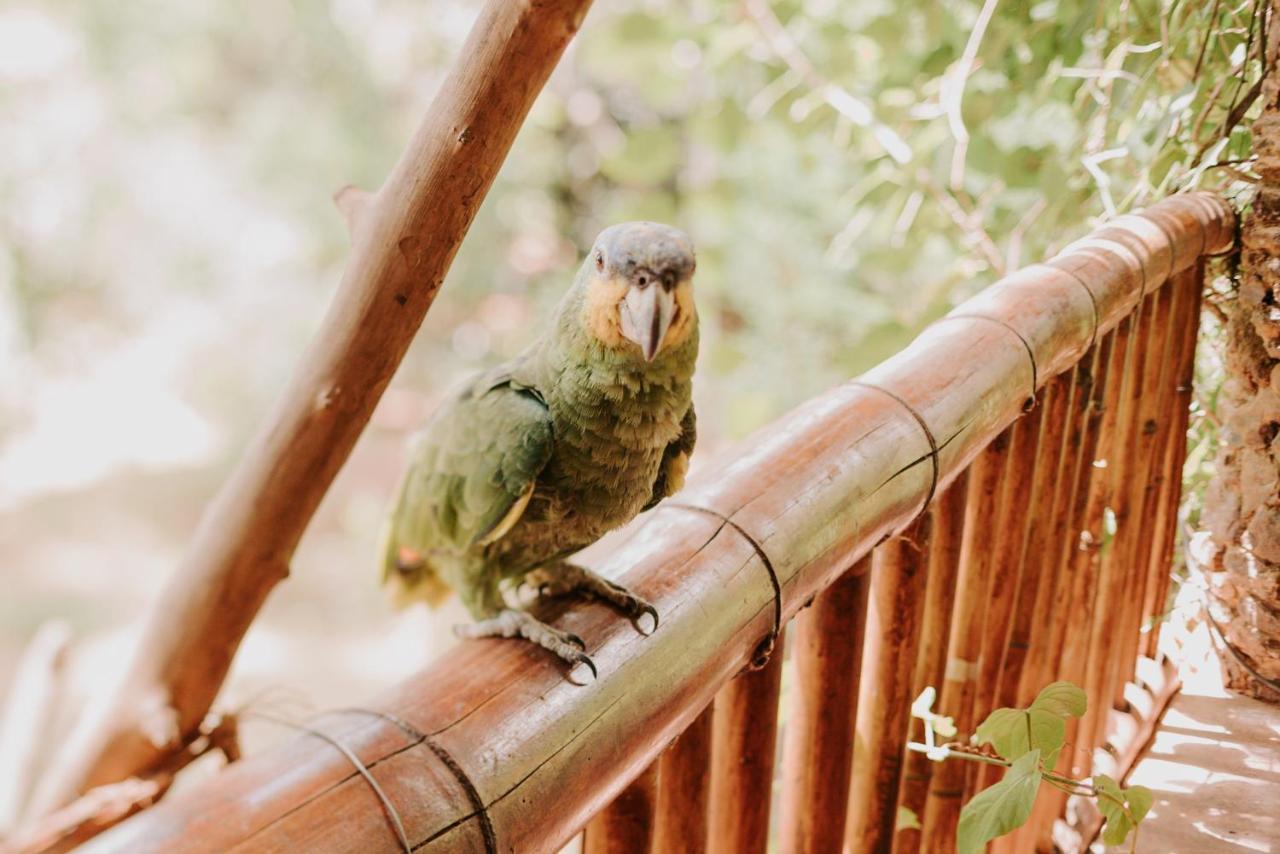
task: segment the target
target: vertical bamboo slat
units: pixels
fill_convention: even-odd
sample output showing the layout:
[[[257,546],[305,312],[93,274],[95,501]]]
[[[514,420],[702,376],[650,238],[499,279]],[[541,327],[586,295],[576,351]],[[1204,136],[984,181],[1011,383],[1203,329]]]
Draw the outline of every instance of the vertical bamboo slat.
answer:
[[[1182,470],[1187,451],[1187,435],[1203,289],[1204,265],[1202,261],[1185,273],[1189,281],[1184,285],[1187,289],[1188,315],[1184,318],[1182,329],[1176,333],[1175,374],[1169,389],[1171,395],[1168,410],[1171,422],[1161,464],[1164,475],[1152,521],[1153,535],[1147,570],[1149,585],[1144,601],[1144,617],[1151,620],[1164,612],[1169,587],[1174,545],[1176,541],[1178,512],[1182,491]],[[1151,657],[1155,656],[1159,631],[1154,629],[1143,636],[1140,648],[1141,654]]]
[[[1042,394],[1034,410],[1015,422],[1009,462],[1004,473],[998,512],[999,521],[987,546],[993,553],[987,606],[984,612],[982,649],[975,698],[975,716],[980,720],[990,712],[997,689],[1000,669],[1011,630],[1013,611],[1019,591],[1023,551],[1033,513],[1029,512],[1045,408]]]
[[[741,673],[718,693],[714,703],[711,793],[707,850],[713,854],[763,854],[767,849],[777,728],[777,717],[785,638],[781,633],[776,641],[773,655],[763,669]]]
[[[1118,330],[1102,338],[1094,358],[1091,379],[1080,403],[1082,418],[1080,443],[1073,466],[1072,500],[1060,553],[1059,581],[1052,602],[1073,620],[1050,620],[1044,663],[1032,681],[1023,680],[1024,697],[1031,698],[1043,685],[1062,679],[1083,686],[1089,639],[1096,624],[1107,618],[1094,607],[1098,571],[1097,546],[1101,540],[1101,520],[1107,482],[1105,469],[1095,467],[1094,460],[1108,452],[1111,434],[1114,430],[1116,387],[1127,344]],[[1055,790],[1045,792],[1038,798],[1026,827],[1017,835],[1018,850],[1049,850],[1052,825],[1066,803],[1066,795]],[[1057,764],[1080,777],[1093,747],[1077,740],[1078,719],[1068,719],[1066,745]]]
[[[1005,428],[971,464],[964,518],[964,528],[943,683],[936,709],[942,714],[952,716],[960,732],[972,732],[972,704],[978,657],[981,650],[981,615],[987,594],[991,553],[988,547],[989,529],[985,526],[992,518],[1002,474],[1008,459],[1012,428]],[[960,762],[948,762],[934,768],[922,823],[921,850],[941,853],[954,850],[954,835],[964,787],[965,771]]]
[[[1109,701],[1123,704],[1125,686],[1134,671],[1142,613],[1142,598],[1149,551],[1150,523],[1145,513],[1155,449],[1168,414],[1160,411],[1162,380],[1169,376],[1167,346],[1180,278],[1176,277],[1154,294],[1155,303],[1142,360],[1126,454],[1132,454],[1123,484],[1124,500],[1116,505],[1116,536],[1114,554],[1122,581],[1116,625],[1118,635],[1108,665]]]
[[[932,516],[926,512],[904,531],[878,548],[871,578],[861,680],[859,686],[853,774],[848,803],[847,848],[857,851],[888,851],[892,845],[904,751],[909,729],[912,680],[928,576]]]
[[[1022,560],[1030,523],[1034,514],[1030,507],[1040,440],[1045,413],[1045,395],[1040,393],[1035,409],[1015,422],[1009,461],[1003,474],[995,533],[988,545],[993,553],[993,563],[988,584],[989,593],[984,610],[982,632],[982,651],[979,657],[973,716],[975,723],[984,720],[995,706],[1001,667],[1012,629],[1015,605],[1021,589]],[[998,778],[1000,769],[995,766],[982,766],[975,763],[966,767],[971,784],[980,790]]]
[[[701,854],[706,850],[714,704],[703,711],[664,753],[659,761],[655,848],[659,852],[676,851]]]
[[[1060,601],[1065,602],[1069,612],[1082,618],[1079,624],[1063,620],[1051,620],[1047,648],[1047,662],[1029,693],[1056,679],[1065,679],[1083,686],[1092,631],[1106,618],[1095,608],[1104,510],[1108,495],[1107,470],[1095,464],[1110,454],[1118,416],[1120,385],[1130,329],[1127,323],[1103,339],[1097,357],[1097,367],[1090,387],[1082,439],[1075,466],[1072,504],[1067,531],[1068,535],[1062,546],[1063,571]]]
[[[1036,408],[1015,422],[1009,461],[1003,474],[994,533],[987,545],[993,554],[988,585],[989,593],[983,611],[982,637],[974,697],[973,722],[978,723],[985,719],[993,709],[998,687],[1000,669],[1012,627],[1014,606],[1020,591],[1023,549],[1033,514],[1029,507],[1045,410],[1043,393],[1038,395]],[[969,796],[999,779],[1001,768],[967,762],[966,767]]]
[[[1140,509],[1135,526],[1135,540],[1129,558],[1133,580],[1132,611],[1131,620],[1135,629],[1124,639],[1122,681],[1128,681],[1137,673],[1135,668],[1144,632],[1144,619],[1146,615],[1146,598],[1154,583],[1149,576],[1151,569],[1150,557],[1157,535],[1155,522],[1166,476],[1165,453],[1177,421],[1174,404],[1184,328],[1194,310],[1192,303],[1192,283],[1186,272],[1175,276],[1161,289],[1168,295],[1170,306],[1160,345],[1160,359],[1155,388],[1149,389],[1140,416],[1144,444],[1142,448],[1144,471]]]
[[[918,653],[912,680],[911,696],[916,697],[927,687],[939,688],[943,681],[964,526],[965,503],[968,485],[968,471],[958,476],[932,507],[933,527]],[[930,781],[935,763],[922,753],[910,752],[905,755],[899,803],[919,818],[923,816]],[[921,833],[919,829],[898,831],[893,850],[899,854],[911,854],[920,849]]]
[[[1067,371],[1051,380],[1045,391],[1040,439],[1027,515],[1029,528],[1018,558],[1021,565],[1020,582],[1013,608],[1011,627],[998,674],[998,683],[994,707],[1013,706],[1019,703],[1020,680],[1031,644],[1033,625],[1046,623],[1045,612],[1035,610],[1043,591],[1052,590],[1057,568],[1051,557],[1058,540],[1069,535],[1064,526],[1054,524],[1069,499],[1069,485],[1062,473],[1068,462],[1071,399],[1075,387],[1076,371]]]
[[[657,811],[659,763],[655,761],[638,777],[605,809],[596,815],[586,827],[583,849],[584,854],[649,854],[653,849],[655,819]]]
[[[1132,397],[1141,367],[1140,357],[1151,312],[1147,311],[1140,317],[1138,312],[1123,321],[1118,334],[1104,414],[1103,431],[1107,443],[1099,460],[1105,463],[1105,471],[1095,471],[1091,483],[1090,504],[1085,522],[1088,528],[1086,547],[1078,556],[1083,560],[1098,561],[1097,567],[1085,571],[1097,572],[1093,612],[1097,615],[1090,628],[1082,685],[1089,699],[1089,708],[1077,725],[1077,749],[1072,759],[1089,767],[1092,748],[1096,745],[1111,705],[1106,666],[1115,636],[1115,627],[1109,617],[1115,611],[1123,578],[1118,573],[1111,551],[1103,551],[1103,514],[1121,492],[1116,487],[1127,470],[1124,451],[1132,420]]]
[[[1106,336],[1075,369],[1068,414],[1069,424],[1061,474],[1065,500],[1055,502],[1054,514],[1048,525],[1051,542],[1043,554],[1048,565],[1046,582],[1040,586],[1032,609],[1034,614],[1045,614],[1070,586],[1068,566],[1077,541],[1078,528],[1074,525],[1081,468],[1092,464],[1091,454],[1084,451],[1091,424],[1096,427],[1096,418],[1091,420],[1095,373],[1100,360],[1104,363],[1110,351],[1111,336]],[[1052,637],[1056,621],[1037,619],[1032,621],[1026,659],[1019,680],[1018,695],[1020,704],[1025,704],[1056,672],[1057,656]]]
[[[867,611],[872,558],[868,554],[815,600],[812,606],[795,617],[791,653],[793,681],[789,696],[783,769],[783,794],[779,839],[780,850],[802,854],[838,851],[843,841],[854,741],[854,731]]]

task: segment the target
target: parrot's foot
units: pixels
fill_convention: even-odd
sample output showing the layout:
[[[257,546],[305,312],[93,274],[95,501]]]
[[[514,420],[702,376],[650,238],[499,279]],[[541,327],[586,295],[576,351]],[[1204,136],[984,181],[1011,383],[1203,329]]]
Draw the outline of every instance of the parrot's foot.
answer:
[[[657,628],[659,619],[657,610],[649,603],[623,587],[583,567],[567,562],[558,562],[540,568],[528,574],[527,581],[538,588],[540,596],[560,596],[580,591],[614,606],[634,621],[647,614],[653,619],[653,631]]]
[[[453,632],[459,637],[470,639],[487,637],[522,638],[532,642],[553,653],[569,664],[584,664],[592,673],[594,679],[599,677],[593,661],[584,652],[585,645],[581,638],[572,633],[560,631],[538,620],[526,612],[513,609],[504,609],[496,616],[470,624],[456,625]]]

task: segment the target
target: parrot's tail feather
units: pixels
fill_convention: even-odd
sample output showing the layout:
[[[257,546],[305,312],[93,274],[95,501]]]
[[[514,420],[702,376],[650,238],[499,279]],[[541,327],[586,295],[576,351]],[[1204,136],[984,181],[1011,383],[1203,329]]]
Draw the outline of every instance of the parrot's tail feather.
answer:
[[[395,567],[398,573],[408,573],[417,572],[423,569],[426,565],[426,561],[419,553],[405,547],[398,547],[397,554],[395,560]]]
[[[383,531],[382,566],[382,583],[389,590],[393,606],[403,608],[419,601],[424,601],[432,608],[440,606],[452,592],[425,554],[415,549],[402,545],[394,523],[395,513]]]

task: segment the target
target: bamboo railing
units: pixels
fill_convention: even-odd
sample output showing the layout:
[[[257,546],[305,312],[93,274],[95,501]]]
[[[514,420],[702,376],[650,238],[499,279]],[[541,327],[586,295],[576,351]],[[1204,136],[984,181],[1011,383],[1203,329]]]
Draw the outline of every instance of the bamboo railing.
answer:
[[[584,638],[600,671],[597,681],[575,684],[557,661],[528,643],[471,641],[367,707],[332,711],[309,722],[316,732],[232,765],[208,782],[166,800],[92,841],[89,851],[400,851],[434,851],[553,852],[586,828],[586,852],[696,851],[764,852],[768,842],[774,778],[781,777],[779,849],[795,851],[948,851],[961,803],[990,779],[960,761],[934,765],[904,754],[911,698],[926,684],[939,687],[937,707],[967,732],[997,704],[1024,703],[1043,685],[1061,677],[1086,686],[1091,703],[1059,765],[1085,775],[1111,729],[1122,728],[1145,620],[1161,609],[1167,587],[1204,259],[1231,246],[1234,215],[1218,197],[1190,193],[1113,221],[1051,260],[1010,275],[970,300],[870,373],[811,400],[760,432],[730,461],[701,475],[626,536],[594,551],[594,567],[655,603],[663,621],[647,638],[605,606],[575,601],[543,616]],[[1046,796],[1009,851],[1044,845],[1062,804]],[[780,770],[775,772],[784,629],[794,617]],[[894,831],[899,803],[922,817],[923,830]],[[1108,507],[1116,520],[1115,536],[1100,550]],[[334,742],[359,758],[376,789]]]

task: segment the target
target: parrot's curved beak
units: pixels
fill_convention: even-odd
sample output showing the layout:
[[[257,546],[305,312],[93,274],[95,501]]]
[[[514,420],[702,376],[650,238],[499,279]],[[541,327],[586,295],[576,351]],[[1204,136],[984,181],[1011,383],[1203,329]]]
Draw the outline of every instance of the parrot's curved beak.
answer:
[[[626,338],[639,346],[647,362],[652,362],[659,351],[674,318],[676,307],[674,289],[668,289],[656,280],[646,286],[631,284],[620,306],[621,331]]]

